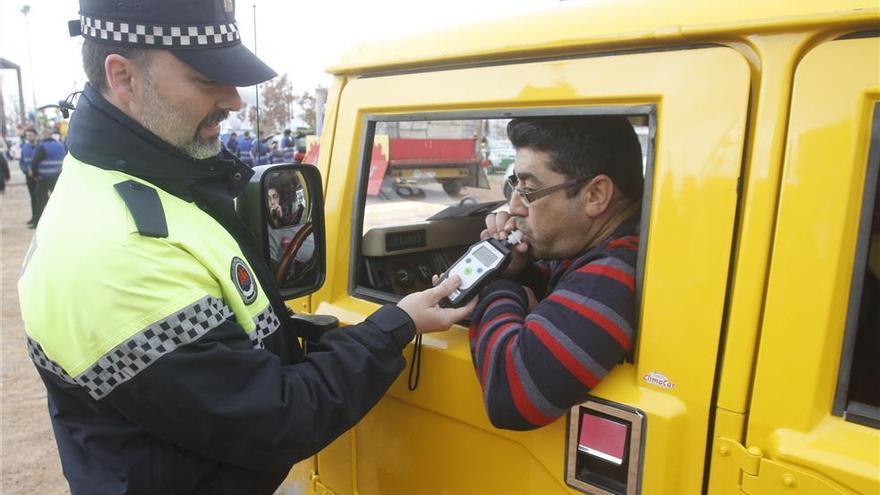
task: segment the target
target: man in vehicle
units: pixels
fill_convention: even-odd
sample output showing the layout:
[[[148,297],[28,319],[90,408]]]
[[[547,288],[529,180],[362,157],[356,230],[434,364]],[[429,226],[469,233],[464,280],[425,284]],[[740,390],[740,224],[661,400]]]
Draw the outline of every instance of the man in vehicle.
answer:
[[[249,86],[275,77],[275,73],[241,44],[232,0],[142,0],[138,2],[80,1],[80,19],[71,23],[71,34],[82,34],[84,67],[89,79],[70,124],[69,155],[25,261],[19,287],[29,352],[47,389],[50,414],[65,474],[74,494],[272,494],[294,462],[314,454],[361,419],[382,396],[406,364],[400,351],[415,334],[443,329],[466,316],[472,308],[442,309],[436,303],[457,287],[457,280],[384,306],[360,325],[327,331],[320,338],[320,351],[305,355],[297,341],[302,325],[293,321],[274,284],[260,246],[234,212],[233,198],[243,190],[253,172],[238,160],[221,152],[220,121],[242,105],[236,86]]]
[[[527,117],[511,120],[507,133],[516,150],[515,173],[510,180],[514,191],[507,211],[489,215],[481,238],[495,237],[502,240],[516,228],[524,234],[524,241],[514,247],[513,258],[503,278],[484,289],[471,321],[470,338],[472,355],[491,422],[498,427],[517,430],[535,429],[563,415],[570,407],[585,400],[587,393],[632,349],[637,313],[634,300],[635,272],[638,244],[638,215],[643,185],[641,150],[632,126],[624,116]]]

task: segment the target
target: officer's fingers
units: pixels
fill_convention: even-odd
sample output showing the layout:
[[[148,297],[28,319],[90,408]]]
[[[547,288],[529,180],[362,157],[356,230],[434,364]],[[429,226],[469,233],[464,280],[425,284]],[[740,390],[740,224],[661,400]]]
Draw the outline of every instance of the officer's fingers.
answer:
[[[477,297],[464,306],[459,308],[438,308],[436,311],[436,318],[435,323],[430,331],[441,331],[449,329],[453,325],[468,317],[473,311],[477,303]]]
[[[471,315],[475,308],[478,302],[479,297],[475,297],[467,304],[459,308],[452,308],[447,316],[450,318],[450,324],[455,323],[464,319]]]
[[[492,234],[488,228],[483,230],[482,230],[480,234],[480,240],[484,240],[489,238],[493,235]]]
[[[528,252],[529,246],[527,242],[524,241],[517,244],[514,247],[514,251],[521,254],[525,254]]]
[[[435,274],[435,275],[432,276],[432,285],[436,286],[438,282],[439,278],[439,276]]]
[[[461,285],[461,278],[457,275],[453,275],[434,287],[426,290],[424,292],[428,299],[427,303],[429,306],[433,306],[439,303],[443,298],[448,296]]]

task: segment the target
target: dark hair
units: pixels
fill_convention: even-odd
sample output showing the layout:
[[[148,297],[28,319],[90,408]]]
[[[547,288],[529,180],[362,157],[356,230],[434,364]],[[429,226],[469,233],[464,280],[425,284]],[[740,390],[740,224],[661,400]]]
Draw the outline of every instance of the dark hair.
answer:
[[[117,45],[101,43],[88,39],[84,39],[82,49],[83,67],[91,86],[100,93],[106,93],[108,89],[106,82],[106,76],[104,65],[107,56],[117,54],[126,58],[137,62],[144,68],[146,65],[148,49],[143,49]]]
[[[641,148],[633,127],[625,116],[564,116],[560,117],[530,117],[513,119],[507,126],[508,137],[515,148],[527,148],[548,153],[552,160],[551,169],[572,179],[588,177],[600,174],[607,175],[621,192],[631,199],[641,199],[643,184]],[[569,195],[573,196],[575,192],[570,190]]]

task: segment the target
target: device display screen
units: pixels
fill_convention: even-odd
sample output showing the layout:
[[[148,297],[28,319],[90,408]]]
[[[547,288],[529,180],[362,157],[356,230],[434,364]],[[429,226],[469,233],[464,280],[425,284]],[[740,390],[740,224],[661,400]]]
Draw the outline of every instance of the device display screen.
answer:
[[[498,257],[487,247],[483,246],[476,250],[473,255],[478,261],[484,265],[491,265]]]

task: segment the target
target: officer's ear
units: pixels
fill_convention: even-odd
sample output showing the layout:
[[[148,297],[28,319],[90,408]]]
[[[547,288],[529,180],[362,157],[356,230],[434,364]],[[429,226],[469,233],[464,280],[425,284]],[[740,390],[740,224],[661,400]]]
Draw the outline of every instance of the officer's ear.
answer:
[[[106,57],[104,64],[108,94],[106,96],[125,111],[132,112],[131,106],[139,100],[139,92],[142,88],[142,82],[145,75],[143,69],[137,61],[122,56],[118,54],[111,54]]]

